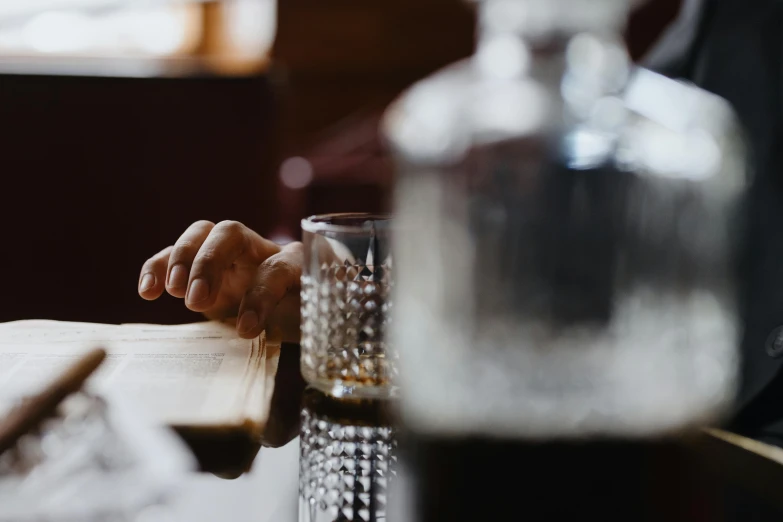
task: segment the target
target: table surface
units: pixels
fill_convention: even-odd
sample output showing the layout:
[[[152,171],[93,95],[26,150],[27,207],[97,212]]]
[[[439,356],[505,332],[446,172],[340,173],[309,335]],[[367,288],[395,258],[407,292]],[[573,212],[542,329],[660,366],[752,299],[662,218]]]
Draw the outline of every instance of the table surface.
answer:
[[[230,520],[234,522],[297,522],[298,516],[299,437],[280,448],[261,448],[250,472],[234,480],[228,480],[204,473],[193,473],[185,483],[165,512],[166,522],[212,522],[218,520]],[[748,468],[754,471],[749,474],[773,485],[772,498],[779,497],[777,485],[783,482],[783,451],[736,435],[716,430],[709,430],[700,438],[693,439],[694,449],[708,461],[718,464],[719,470],[710,469],[715,478],[732,479],[727,483],[734,483],[739,475],[747,475]],[[754,480],[739,480],[750,490],[765,496]],[[773,505],[781,505],[777,498]]]
[[[184,485],[171,506],[171,513],[166,519],[175,522],[213,522],[219,520],[230,520],[234,522],[296,522],[298,518],[298,477],[299,439],[297,438],[280,448],[262,448],[257,456],[250,472],[234,480],[221,479],[210,474],[196,474]]]

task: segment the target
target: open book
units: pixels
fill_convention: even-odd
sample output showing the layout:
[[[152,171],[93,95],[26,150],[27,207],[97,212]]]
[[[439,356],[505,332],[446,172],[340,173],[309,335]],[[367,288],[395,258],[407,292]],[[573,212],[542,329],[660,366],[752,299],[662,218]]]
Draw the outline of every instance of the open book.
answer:
[[[137,410],[148,413],[153,420],[180,429],[224,432],[241,431],[251,438],[260,438],[268,418],[280,348],[266,343],[264,336],[247,341],[238,337],[233,326],[216,322],[171,326],[135,324],[111,325],[34,320],[0,324],[0,416],[24,396],[40,390],[45,382],[90,349],[100,347],[107,350],[109,356],[89,381],[90,388],[110,398],[115,396],[134,402]]]

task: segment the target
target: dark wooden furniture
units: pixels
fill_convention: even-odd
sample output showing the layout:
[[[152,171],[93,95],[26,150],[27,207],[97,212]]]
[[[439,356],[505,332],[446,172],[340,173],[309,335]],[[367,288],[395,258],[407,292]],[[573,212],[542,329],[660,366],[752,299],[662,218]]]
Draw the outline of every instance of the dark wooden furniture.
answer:
[[[274,110],[268,81],[265,77],[152,79],[27,76],[0,76],[0,175],[3,179],[0,218],[4,228],[0,273],[3,279],[0,321],[35,318],[105,322],[184,322],[200,318],[169,296],[150,304],[138,298],[136,287],[142,262],[149,256],[173,242],[187,225],[198,219],[237,219],[266,234],[276,213],[271,189]]]

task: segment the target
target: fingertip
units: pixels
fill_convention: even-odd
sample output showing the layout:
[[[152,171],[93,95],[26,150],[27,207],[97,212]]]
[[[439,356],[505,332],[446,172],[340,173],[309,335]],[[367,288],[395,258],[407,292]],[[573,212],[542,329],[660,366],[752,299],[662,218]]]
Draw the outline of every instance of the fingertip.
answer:
[[[189,275],[189,269],[180,263],[178,263],[171,267],[168,274],[166,285],[166,289],[168,293],[175,297],[184,298],[186,293]]]
[[[142,293],[148,292],[150,290],[155,286],[156,280],[155,275],[151,273],[147,273],[143,275],[139,284],[139,292]]]
[[[244,339],[254,339],[260,336],[262,329],[257,331],[241,332],[237,332],[240,337]]]
[[[157,277],[152,273],[146,273],[141,277],[138,287],[138,292],[141,297],[146,300],[156,300],[161,294],[163,290],[159,287]]]
[[[242,338],[251,338],[256,337],[260,334],[263,327],[263,322],[261,322],[258,312],[251,309],[245,309],[240,315],[237,321],[237,331]]]
[[[149,291],[145,293],[139,292],[140,297],[148,301],[153,301],[160,297],[161,293],[159,292],[153,292]]]
[[[210,284],[204,277],[199,277],[191,281],[188,287],[186,298],[186,304],[192,311],[203,311],[209,308],[210,302]]]

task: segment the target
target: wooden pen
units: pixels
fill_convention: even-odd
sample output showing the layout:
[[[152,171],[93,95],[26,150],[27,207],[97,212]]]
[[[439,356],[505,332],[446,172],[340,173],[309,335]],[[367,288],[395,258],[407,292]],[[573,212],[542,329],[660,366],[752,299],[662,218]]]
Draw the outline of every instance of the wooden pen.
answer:
[[[0,420],[0,454],[13,447],[21,437],[35,428],[43,421],[54,414],[61,403],[68,397],[82,388],[86,380],[99,367],[106,357],[106,351],[102,349],[95,349],[86,354],[49,384],[39,393],[28,398],[15,408],[4,418]]]

